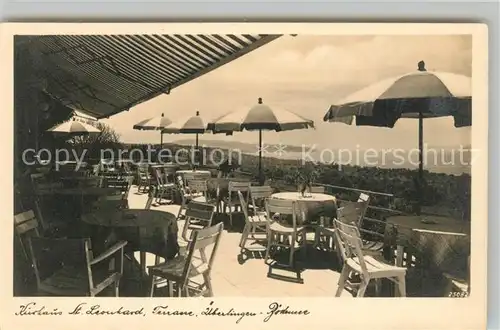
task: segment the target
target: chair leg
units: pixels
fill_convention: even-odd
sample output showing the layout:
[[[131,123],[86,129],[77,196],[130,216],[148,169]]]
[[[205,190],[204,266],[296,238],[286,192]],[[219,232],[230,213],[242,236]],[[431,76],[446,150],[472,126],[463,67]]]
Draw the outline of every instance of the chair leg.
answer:
[[[153,297],[154,296],[155,284],[155,278],[154,276],[150,276],[150,282],[149,293],[149,297]]]
[[[377,278],[376,280],[375,278],[375,285],[376,297],[380,297],[381,295],[381,288],[382,280],[381,278]]]
[[[345,284],[347,280],[349,274],[349,270],[347,266],[345,265],[344,264],[338,283],[338,287],[336,292],[335,297],[340,297],[345,287]]]
[[[364,297],[365,292],[369,284],[370,280],[369,278],[367,279],[363,278],[360,285],[358,290],[357,293],[357,297]]]
[[[205,283],[205,284],[207,287],[209,297],[213,297],[213,290],[210,277],[209,274],[205,274],[203,275]]]
[[[399,294],[400,297],[406,297],[406,286],[405,275],[401,275],[397,277],[397,282]]]
[[[270,232],[268,236],[268,242],[266,250],[265,259],[265,263],[267,263],[267,261],[269,258],[270,254],[270,250],[272,246],[272,244],[274,237],[274,233]]]
[[[240,241],[240,248],[244,248],[250,232],[250,225],[246,224],[243,230],[242,235]]]
[[[168,279],[167,284],[169,293],[169,297],[174,297],[173,286],[173,281],[169,280]]]
[[[303,259],[306,260],[307,258],[307,247],[306,232],[303,232],[302,237],[302,255]]]
[[[233,216],[232,206],[233,205],[229,204],[229,212],[230,226],[232,229],[233,225],[233,219],[232,214]]]
[[[115,282],[114,287],[114,291],[115,297],[119,297],[119,291],[120,279],[117,279]]]
[[[294,262],[295,244],[296,238],[295,236],[291,236],[290,243],[290,249],[289,262],[289,266],[293,268]]]

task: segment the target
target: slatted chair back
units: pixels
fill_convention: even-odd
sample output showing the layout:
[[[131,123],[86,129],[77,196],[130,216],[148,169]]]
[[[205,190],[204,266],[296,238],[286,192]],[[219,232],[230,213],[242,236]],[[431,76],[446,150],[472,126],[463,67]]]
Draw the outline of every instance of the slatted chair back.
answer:
[[[364,210],[362,211],[362,215],[360,220],[360,226],[362,226],[362,223],[363,219],[367,212],[370,201],[370,197],[369,195],[364,193],[360,193],[357,202],[364,202],[365,204]]]
[[[178,166],[176,165],[163,165],[162,168],[163,169],[164,181],[166,183],[175,183],[176,172],[178,168]]]
[[[245,197],[245,202],[248,204],[249,199],[250,183],[249,181],[234,181],[230,180],[228,184],[228,199],[230,203],[230,205],[235,201],[239,201],[239,199],[237,195],[238,190],[239,191],[243,193]]]
[[[342,245],[345,259],[344,260],[345,263],[348,259],[353,259],[357,261],[361,267],[362,272],[366,279],[368,276],[368,271],[367,267],[362,250],[362,242],[358,228],[354,225],[345,223],[336,219],[334,220],[336,231],[338,234],[338,238],[340,241],[340,245]]]
[[[54,295],[83,295],[94,296],[111,284],[115,283],[115,295],[118,296],[118,288],[119,280],[123,271],[123,249],[127,242],[118,242],[109,248],[99,256],[93,256],[90,239],[86,238],[72,239],[60,239],[40,237],[32,237],[29,241],[29,245],[36,278],[39,291]],[[108,266],[113,259],[113,269],[109,270]]]
[[[272,187],[268,186],[250,186],[250,199],[255,212],[261,211],[265,211],[265,202],[266,198],[268,198],[272,195],[273,191]]]
[[[250,190],[250,182],[248,181],[229,181],[228,188],[229,193],[236,193],[237,191],[246,192]]]
[[[83,274],[88,280],[87,290],[90,291],[91,283],[91,271],[89,265],[90,240],[86,239],[60,239],[39,237],[35,237],[30,239],[29,243],[37,284],[40,289],[41,282],[64,268],[62,267],[72,268],[78,273]],[[61,287],[65,284],[61,282]]]
[[[33,184],[34,184],[41,181],[41,180],[45,178],[46,175],[43,173],[32,173],[34,174],[30,174],[30,177]]]
[[[196,193],[200,193],[205,197],[207,197],[208,187],[208,185],[207,180],[199,180],[193,179],[195,180],[189,180],[188,182],[188,186],[190,194]]]
[[[184,240],[189,242],[191,239],[188,235],[188,229],[197,229],[209,227],[211,226],[213,218],[215,211],[215,205],[195,201],[191,201],[186,205],[185,218],[186,218],[184,228],[183,227],[182,237]]]
[[[125,200],[127,196],[127,192],[129,191],[129,179],[130,178],[127,177],[123,178],[104,178],[102,185],[103,187],[108,188],[113,188],[120,192],[122,196]]]
[[[184,282],[183,284],[186,285],[189,279],[189,275],[193,266],[193,258],[196,251],[199,251],[202,263],[196,266],[197,272],[210,278],[210,275],[223,231],[223,223],[221,223],[201,229],[193,231],[192,239],[188,249],[187,257],[187,261],[184,268],[182,277]],[[208,257],[206,253],[206,249],[213,245],[213,247]]]
[[[14,226],[17,238],[18,238],[25,257],[29,260],[31,259],[28,252],[28,241],[30,237],[36,237],[40,236],[39,229],[39,225],[38,221],[35,216],[35,213],[31,210],[18,214],[14,216]]]
[[[117,191],[118,193],[101,196],[92,205],[92,210],[109,211],[113,211],[127,209],[128,207],[128,200],[124,199],[122,194]]]
[[[183,172],[182,174],[182,178],[183,180],[185,185],[189,185],[189,181],[198,180],[208,180],[211,178],[211,174],[209,173],[193,171],[188,171],[190,172]]]
[[[209,191],[215,191],[215,194],[217,197],[220,196],[220,192],[223,187],[228,187],[229,183],[229,180],[226,178],[222,178],[216,177],[218,178],[212,178],[207,181],[207,183]]]
[[[353,224],[359,227],[361,223],[363,217],[366,210],[367,202],[349,202],[337,209],[337,218],[344,223]]]
[[[265,206],[268,219],[272,222],[275,221],[279,221],[283,226],[290,227],[289,222],[285,219],[291,216],[292,220],[292,227],[295,231],[297,227],[297,216],[298,212],[296,202],[292,200],[285,200],[274,198],[267,198],[266,201]]]

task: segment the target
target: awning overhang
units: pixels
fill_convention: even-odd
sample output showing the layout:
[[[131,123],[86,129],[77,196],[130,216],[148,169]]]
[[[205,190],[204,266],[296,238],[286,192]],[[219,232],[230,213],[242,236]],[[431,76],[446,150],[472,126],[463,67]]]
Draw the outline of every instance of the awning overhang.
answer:
[[[281,35],[179,35],[66,35],[16,36],[16,48],[27,51],[31,68],[36,76],[45,79],[45,89],[47,93],[67,106],[98,118],[106,118],[123,111],[162,94],[168,94],[174,89],[246,54],[279,37]]]

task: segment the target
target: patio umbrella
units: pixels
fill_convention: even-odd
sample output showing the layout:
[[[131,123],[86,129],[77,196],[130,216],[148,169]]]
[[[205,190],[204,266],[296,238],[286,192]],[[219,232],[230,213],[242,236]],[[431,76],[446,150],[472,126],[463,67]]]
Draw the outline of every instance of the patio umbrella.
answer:
[[[258,168],[259,176],[262,176],[262,131],[265,130],[283,131],[299,129],[304,129],[314,127],[314,122],[289,111],[281,109],[272,109],[267,105],[263,104],[262,98],[258,98],[258,104],[251,108],[226,114],[208,124],[208,129],[216,133],[226,133],[245,130],[252,131],[259,131],[259,146],[258,150],[259,156]]]
[[[161,133],[174,134],[195,134],[196,136],[195,145],[196,143],[196,149],[198,149],[198,134],[204,134],[207,130],[207,125],[203,119],[199,115],[199,111],[197,111],[195,116],[185,117],[172,123],[163,129]]]
[[[146,119],[139,122],[133,126],[133,129],[140,130],[162,130],[173,122],[164,116],[163,112],[160,117],[155,117]],[[160,140],[161,148],[163,145],[163,134],[164,133],[160,132]]]
[[[72,118],[72,119],[57,125],[47,130],[47,132],[51,132],[56,135],[66,135],[69,137],[86,135],[95,134],[99,134],[101,131],[95,127],[89,124],[76,120],[76,118]]]
[[[419,202],[417,211],[419,215],[422,202],[423,164],[423,119],[447,116],[453,116],[455,127],[471,126],[472,122],[471,105],[471,77],[445,72],[434,72],[426,71],[424,61],[419,61],[417,71],[400,76],[384,80],[361,90],[347,97],[336,105],[332,105],[324,117],[325,121],[352,124],[355,116],[357,126],[375,126],[392,128],[399,118],[419,118],[419,167],[417,183],[417,189]]]

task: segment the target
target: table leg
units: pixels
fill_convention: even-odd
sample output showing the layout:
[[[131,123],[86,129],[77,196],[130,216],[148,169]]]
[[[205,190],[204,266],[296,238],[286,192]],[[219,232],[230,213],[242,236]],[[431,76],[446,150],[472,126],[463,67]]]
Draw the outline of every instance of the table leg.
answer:
[[[146,253],[142,251],[140,251],[140,260],[141,276],[145,276],[144,275],[146,272]]]
[[[403,267],[404,247],[401,245],[397,245],[397,251],[396,262],[396,266],[401,267]]]

